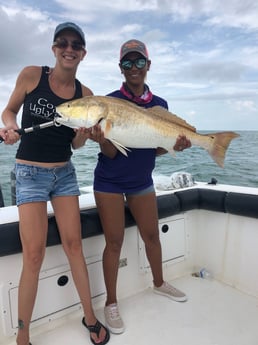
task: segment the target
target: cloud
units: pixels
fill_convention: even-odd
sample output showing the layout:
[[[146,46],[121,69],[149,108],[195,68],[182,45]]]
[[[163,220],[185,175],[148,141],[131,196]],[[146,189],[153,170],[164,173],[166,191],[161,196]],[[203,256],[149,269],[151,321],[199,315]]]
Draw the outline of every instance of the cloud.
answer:
[[[233,105],[236,110],[240,112],[240,111],[247,110],[253,112],[257,112],[258,109],[256,104],[252,101],[248,100],[245,100],[241,101],[235,101],[234,103],[232,102],[228,102]]]
[[[3,78],[10,74],[28,64],[32,64],[36,61],[37,63],[50,62],[49,51],[44,50],[44,45],[50,45],[51,39],[50,32],[52,32],[45,24],[45,27],[40,24],[48,20],[46,16],[39,12],[26,8],[26,10],[22,11],[17,8],[15,11],[13,8],[0,7],[0,35],[1,45],[0,68],[0,73]]]
[[[121,44],[128,39],[134,37],[144,41],[147,45],[152,62],[147,81],[155,93],[168,99],[172,109],[175,103],[179,113],[206,114],[208,106],[218,101],[221,107],[220,114],[213,117],[220,125],[229,113],[245,107],[245,128],[258,128],[258,119],[252,115],[258,106],[257,88],[258,84],[257,35],[258,22],[256,17],[258,8],[257,0],[246,0],[243,4],[242,0],[194,0],[148,0],[108,1],[60,0],[35,4],[30,0],[0,1],[0,33],[1,45],[0,68],[0,85],[1,91],[0,106],[3,110],[13,88],[19,71],[26,65],[54,65],[55,61],[51,49],[52,38],[55,26],[62,21],[75,21],[85,30],[88,54],[78,69],[78,78],[97,94],[105,94],[119,87],[123,79],[118,67],[119,51]],[[207,126],[207,119],[198,114],[201,126]],[[239,119],[239,127],[244,122]],[[209,113],[213,111],[214,107],[209,108]]]

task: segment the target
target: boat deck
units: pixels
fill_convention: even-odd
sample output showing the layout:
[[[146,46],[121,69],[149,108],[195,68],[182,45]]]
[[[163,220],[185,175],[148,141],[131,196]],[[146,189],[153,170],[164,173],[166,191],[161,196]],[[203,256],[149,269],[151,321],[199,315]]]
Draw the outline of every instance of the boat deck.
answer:
[[[188,301],[183,303],[175,302],[167,298],[153,293],[151,288],[131,297],[119,301],[120,311],[126,325],[126,332],[120,335],[111,334],[110,345],[150,345],[154,344],[183,345],[258,345],[258,299],[247,295],[233,288],[215,280],[208,280],[187,276],[170,282],[175,286],[183,290],[188,296]],[[82,314],[80,309],[64,319],[56,320],[43,327],[36,327],[31,330],[31,341],[33,345],[82,345],[91,344],[87,330],[82,326],[81,321]],[[96,309],[96,316],[103,322],[103,308]],[[16,344],[13,338],[9,345]]]

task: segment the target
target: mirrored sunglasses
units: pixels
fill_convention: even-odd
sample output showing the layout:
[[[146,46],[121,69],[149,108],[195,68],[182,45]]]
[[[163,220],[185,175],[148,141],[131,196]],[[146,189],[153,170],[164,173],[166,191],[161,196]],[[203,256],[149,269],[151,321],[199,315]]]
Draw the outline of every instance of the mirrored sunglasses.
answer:
[[[125,59],[127,60],[122,60],[120,64],[122,69],[126,70],[130,70],[133,66],[134,64],[138,69],[142,69],[146,66],[147,60],[148,59],[142,58],[138,58],[134,60]]]
[[[61,39],[57,39],[52,45],[60,49],[65,49],[69,46],[71,46],[72,49],[76,51],[80,51],[80,50],[84,49],[84,45],[79,41],[70,41],[70,43],[67,39],[63,38],[59,38]]]

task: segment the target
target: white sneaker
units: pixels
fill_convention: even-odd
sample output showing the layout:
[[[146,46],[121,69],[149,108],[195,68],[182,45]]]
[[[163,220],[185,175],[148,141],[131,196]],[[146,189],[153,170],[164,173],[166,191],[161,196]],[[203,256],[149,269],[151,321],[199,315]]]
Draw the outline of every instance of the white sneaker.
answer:
[[[119,311],[117,303],[114,303],[104,307],[104,313],[106,322],[106,326],[109,328],[110,332],[111,332],[115,334],[119,334],[124,332],[125,328],[123,321],[119,313]]]
[[[187,300],[187,296],[181,291],[177,289],[171,285],[167,282],[163,282],[163,284],[159,287],[154,286],[153,291],[158,294],[168,297],[178,302],[184,302]]]

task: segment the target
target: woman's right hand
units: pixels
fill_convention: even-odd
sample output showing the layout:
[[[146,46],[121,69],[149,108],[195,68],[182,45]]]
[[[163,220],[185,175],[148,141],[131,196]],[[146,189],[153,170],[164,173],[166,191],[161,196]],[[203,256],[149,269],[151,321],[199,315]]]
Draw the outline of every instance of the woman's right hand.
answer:
[[[4,128],[0,128],[0,135],[2,139],[6,145],[11,145],[15,144],[19,139],[20,141],[20,136],[13,128],[9,129],[6,127]]]
[[[90,139],[94,141],[99,143],[100,147],[102,153],[112,159],[116,156],[117,152],[117,150],[115,146],[106,138],[105,137],[104,131],[102,130],[100,125],[94,125],[96,126],[92,127],[91,135]]]

